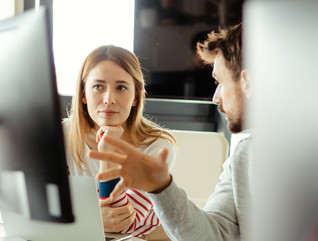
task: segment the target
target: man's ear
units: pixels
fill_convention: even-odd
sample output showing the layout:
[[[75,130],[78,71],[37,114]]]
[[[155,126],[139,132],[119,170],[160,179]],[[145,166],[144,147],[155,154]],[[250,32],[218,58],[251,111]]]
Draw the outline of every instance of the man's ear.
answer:
[[[250,80],[248,71],[245,69],[244,68],[241,72],[241,84],[243,92],[247,98],[250,98],[251,95]]]

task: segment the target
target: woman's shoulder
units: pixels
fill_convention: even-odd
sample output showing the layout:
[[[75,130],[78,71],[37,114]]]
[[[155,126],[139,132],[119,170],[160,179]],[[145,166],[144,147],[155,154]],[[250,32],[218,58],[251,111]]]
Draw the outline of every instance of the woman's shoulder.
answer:
[[[68,117],[67,119],[63,119],[62,122],[62,128],[65,141],[68,140],[69,135],[70,131],[71,121]]]
[[[69,118],[64,118],[62,121],[62,125],[65,126],[70,126],[71,121],[70,120]]]
[[[62,127],[64,131],[69,130],[71,125],[71,120],[68,118],[66,118],[62,120]]]

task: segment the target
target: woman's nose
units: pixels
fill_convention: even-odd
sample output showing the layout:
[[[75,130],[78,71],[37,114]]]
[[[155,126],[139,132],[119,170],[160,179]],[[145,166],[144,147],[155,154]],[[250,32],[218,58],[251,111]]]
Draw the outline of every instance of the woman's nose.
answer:
[[[104,100],[102,101],[106,104],[114,104],[115,102],[115,97],[111,90],[107,90],[104,95]]]

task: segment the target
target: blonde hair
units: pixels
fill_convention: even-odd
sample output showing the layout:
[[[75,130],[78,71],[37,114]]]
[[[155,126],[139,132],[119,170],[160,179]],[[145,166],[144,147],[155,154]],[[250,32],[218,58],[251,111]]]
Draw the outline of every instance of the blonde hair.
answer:
[[[78,166],[83,170],[82,166],[84,163],[83,159],[85,148],[85,134],[91,131],[91,130],[96,125],[88,114],[87,105],[82,102],[83,98],[85,95],[85,85],[88,74],[99,62],[106,60],[112,61],[122,68],[134,78],[135,90],[136,106],[133,106],[130,114],[127,120],[127,130],[131,132],[131,135],[134,145],[144,147],[149,146],[159,138],[166,139],[175,144],[175,140],[171,134],[152,121],[147,119],[143,115],[145,96],[146,93],[144,80],[139,61],[135,54],[123,48],[111,45],[107,45],[105,46],[101,46],[92,51],[86,58],[81,67],[77,81],[76,93],[72,99],[72,103],[70,117],[71,124],[69,136],[69,140],[72,156]],[[140,140],[143,140],[152,136],[152,139],[146,142]]]

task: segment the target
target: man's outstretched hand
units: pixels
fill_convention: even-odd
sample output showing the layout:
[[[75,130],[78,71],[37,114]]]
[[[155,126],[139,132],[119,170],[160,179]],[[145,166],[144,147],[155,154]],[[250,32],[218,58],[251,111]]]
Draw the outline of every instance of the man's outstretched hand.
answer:
[[[170,183],[172,179],[169,173],[167,160],[168,150],[164,148],[157,157],[150,156],[142,152],[132,145],[120,139],[108,136],[106,136],[102,140],[120,151],[123,153],[90,151],[87,155],[91,158],[103,161],[109,161],[120,165],[117,167],[113,167],[102,173],[98,174],[97,179],[100,180],[110,180],[121,176],[121,181],[116,186],[110,196],[114,196],[119,195],[125,187],[132,188],[148,192],[159,192],[167,187]]]

